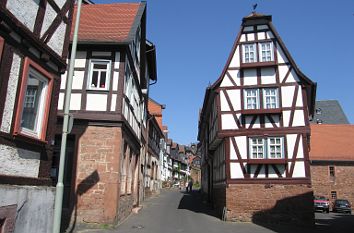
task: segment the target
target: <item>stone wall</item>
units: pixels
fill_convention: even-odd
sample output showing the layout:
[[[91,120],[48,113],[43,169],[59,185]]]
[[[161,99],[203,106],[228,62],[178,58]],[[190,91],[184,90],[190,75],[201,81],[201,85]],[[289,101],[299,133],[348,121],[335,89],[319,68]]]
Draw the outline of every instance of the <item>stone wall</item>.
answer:
[[[129,216],[134,206],[134,199],[133,195],[122,195],[119,200],[118,218],[118,223],[122,222],[123,220]]]
[[[214,184],[212,196],[213,200],[213,206],[218,216],[218,217],[223,218],[223,211],[225,206],[226,208],[226,186],[222,185],[216,186]]]
[[[306,225],[311,226],[314,224],[313,201],[313,195],[312,188],[307,185],[293,185],[271,184],[232,184],[226,189],[227,220],[234,221],[244,221],[265,224],[269,224],[273,225],[280,224]]]
[[[77,166],[76,184],[77,196],[77,223],[105,223],[114,224],[117,218],[119,195],[119,186],[120,180],[119,169],[121,150],[122,135],[121,128],[116,127],[92,126],[88,126],[79,140]]]
[[[331,191],[336,192],[338,199],[346,199],[350,201],[352,205],[352,209],[354,210],[354,191],[353,187],[354,181],[354,165],[352,164],[332,165],[334,164],[311,165],[311,176],[314,193],[315,195],[319,195],[324,196],[328,198],[332,201],[334,201],[331,196]],[[329,172],[329,165],[334,167],[334,173],[335,173],[334,177],[330,177]]]
[[[54,207],[55,189],[54,187],[17,186],[15,185],[0,185],[0,217],[3,218],[4,216],[10,220],[15,220],[15,229],[14,233],[35,232],[52,232]],[[8,210],[11,206],[16,208],[15,212],[15,216],[9,216],[9,211]]]

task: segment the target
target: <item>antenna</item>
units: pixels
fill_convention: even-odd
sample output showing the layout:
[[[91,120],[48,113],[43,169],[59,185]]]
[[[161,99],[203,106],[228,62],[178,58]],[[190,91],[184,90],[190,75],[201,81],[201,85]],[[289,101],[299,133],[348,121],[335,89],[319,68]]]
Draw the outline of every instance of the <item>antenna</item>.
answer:
[[[257,3],[252,5],[253,9],[252,13],[255,13],[256,7],[257,9],[258,4]]]

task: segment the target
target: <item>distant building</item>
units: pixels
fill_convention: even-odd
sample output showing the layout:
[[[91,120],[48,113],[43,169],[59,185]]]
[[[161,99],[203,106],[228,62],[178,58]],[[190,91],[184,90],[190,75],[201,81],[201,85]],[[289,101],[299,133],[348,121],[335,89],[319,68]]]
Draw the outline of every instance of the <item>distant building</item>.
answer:
[[[337,100],[317,100],[315,104],[315,110],[313,118],[310,121],[311,124],[349,124],[349,122],[341,106]]]
[[[353,141],[354,137],[354,125],[326,125],[311,125],[311,143],[310,158],[311,172],[312,186],[314,190],[314,194],[327,197],[332,201],[336,199],[347,199],[351,202],[353,211],[354,209],[354,191],[353,187],[354,181],[354,145]]]

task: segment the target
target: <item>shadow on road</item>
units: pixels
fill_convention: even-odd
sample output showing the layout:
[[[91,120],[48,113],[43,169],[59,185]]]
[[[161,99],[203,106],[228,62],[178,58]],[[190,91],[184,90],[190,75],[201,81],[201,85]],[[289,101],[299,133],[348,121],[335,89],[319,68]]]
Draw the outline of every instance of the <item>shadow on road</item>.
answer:
[[[190,192],[180,191],[184,194],[179,204],[178,209],[184,209],[192,211],[197,213],[201,213],[215,217],[220,218],[220,216],[216,213],[217,212],[211,208],[207,203],[203,203],[201,194],[197,191],[194,190]]]

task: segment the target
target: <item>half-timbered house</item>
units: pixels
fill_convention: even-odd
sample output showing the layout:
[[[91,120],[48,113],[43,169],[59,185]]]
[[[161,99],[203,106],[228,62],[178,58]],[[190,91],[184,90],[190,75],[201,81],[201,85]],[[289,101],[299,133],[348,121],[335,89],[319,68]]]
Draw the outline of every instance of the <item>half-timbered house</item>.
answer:
[[[241,27],[228,59],[219,79],[207,89],[200,117],[198,137],[201,143],[203,158],[203,180],[207,188],[202,188],[209,191],[209,196],[216,208],[222,210],[223,216],[229,220],[244,221],[291,221],[311,224],[313,220],[312,205],[312,193],[309,160],[309,150],[310,136],[309,117],[313,115],[315,98],[316,85],[300,71],[273,25],[271,16],[254,13],[242,19]]]
[[[52,157],[52,143],[54,136],[61,74],[66,70],[66,59],[68,51],[69,35],[73,10],[73,1],[64,0],[40,1],[0,0],[0,143],[0,232],[50,232],[52,228],[55,190],[50,177],[50,172]]]
[[[74,118],[73,130],[69,136],[67,153],[72,153],[68,158],[66,171],[65,196],[63,206],[67,211],[69,217],[79,223],[114,223],[121,221],[129,215],[133,207],[138,206],[142,194],[140,190],[143,184],[143,167],[141,155],[147,153],[147,106],[149,82],[156,79],[155,46],[146,40],[146,3],[118,3],[114,4],[90,4],[82,6],[78,39],[78,49],[75,60],[74,74],[71,97],[70,112]],[[59,97],[59,120],[61,120],[64,99],[66,74],[64,74]],[[56,139],[56,145],[60,145],[60,135]],[[58,134],[63,126],[59,124],[57,129]]]

